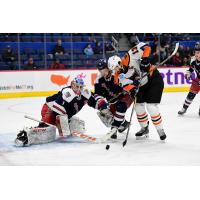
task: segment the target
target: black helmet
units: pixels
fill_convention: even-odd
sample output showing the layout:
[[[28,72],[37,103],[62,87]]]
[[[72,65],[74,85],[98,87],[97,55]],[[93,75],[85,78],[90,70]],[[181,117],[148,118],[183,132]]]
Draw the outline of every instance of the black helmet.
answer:
[[[103,69],[108,68],[108,67],[107,63],[105,59],[100,59],[96,62],[96,66],[98,70],[102,70]]]
[[[200,42],[196,42],[195,45],[194,51],[195,50],[196,51],[200,51]]]

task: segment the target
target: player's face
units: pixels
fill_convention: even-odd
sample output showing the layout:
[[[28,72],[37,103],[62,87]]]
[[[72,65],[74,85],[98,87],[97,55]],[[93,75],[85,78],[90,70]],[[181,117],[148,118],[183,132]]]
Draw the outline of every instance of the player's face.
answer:
[[[195,57],[199,62],[200,60],[200,51],[195,51]]]
[[[115,72],[120,72],[120,67],[118,66],[117,65],[114,69]]]
[[[83,86],[72,83],[72,88],[75,94],[80,95],[83,88]]]
[[[105,68],[106,69],[99,70],[100,74],[105,78],[107,78],[110,74],[110,73],[109,69]]]

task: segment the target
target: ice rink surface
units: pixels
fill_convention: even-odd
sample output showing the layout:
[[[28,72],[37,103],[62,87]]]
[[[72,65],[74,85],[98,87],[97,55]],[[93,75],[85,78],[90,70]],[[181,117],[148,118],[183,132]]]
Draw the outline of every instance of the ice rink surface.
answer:
[[[200,165],[200,118],[198,115],[198,111],[200,104],[200,96],[197,96],[185,115],[182,117],[177,116],[177,111],[181,108],[187,93],[164,93],[160,107],[161,114],[163,118],[164,128],[167,135],[167,139],[165,143],[161,142],[156,131],[150,121],[150,139],[137,141],[134,135],[140,128],[134,112],[128,143],[123,149],[122,144],[125,135],[120,135],[119,140],[114,143],[110,143],[110,150],[106,152],[105,148],[106,144],[100,144],[90,143],[82,139],[78,138],[59,139],[52,143],[40,145],[35,145],[23,148],[15,147],[13,142],[18,132],[25,126],[36,126],[37,123],[24,118],[25,113],[26,114],[40,119],[40,111],[45,99],[44,97],[7,99],[0,100],[0,165],[48,165],[106,165],[191,165]],[[87,130],[87,134],[100,138],[109,130],[102,123],[96,114],[97,111],[87,106],[86,106],[76,115],[85,121]],[[129,119],[131,109],[129,109],[126,118]]]

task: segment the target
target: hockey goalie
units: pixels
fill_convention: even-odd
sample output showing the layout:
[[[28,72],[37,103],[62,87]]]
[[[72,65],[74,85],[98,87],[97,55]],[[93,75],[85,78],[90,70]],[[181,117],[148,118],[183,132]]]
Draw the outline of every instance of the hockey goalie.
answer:
[[[42,119],[37,127],[25,128],[18,133],[15,142],[15,146],[28,146],[34,144],[40,144],[47,143],[55,141],[56,137],[56,128],[58,130],[60,137],[66,137],[71,136],[73,132],[84,133],[85,131],[85,122],[74,115],[78,113],[82,108],[86,104],[100,111],[106,110],[108,106],[106,101],[96,101],[92,94],[85,86],[83,79],[79,77],[75,77],[72,81],[70,86],[64,88],[56,94],[51,96],[47,97],[41,111]]]

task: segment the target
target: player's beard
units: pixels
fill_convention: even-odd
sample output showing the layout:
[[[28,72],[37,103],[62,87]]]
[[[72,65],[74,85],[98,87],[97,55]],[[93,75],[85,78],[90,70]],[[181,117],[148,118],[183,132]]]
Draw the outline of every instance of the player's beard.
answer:
[[[112,73],[109,69],[109,71],[108,73],[105,77],[104,75],[105,80],[110,80]]]

